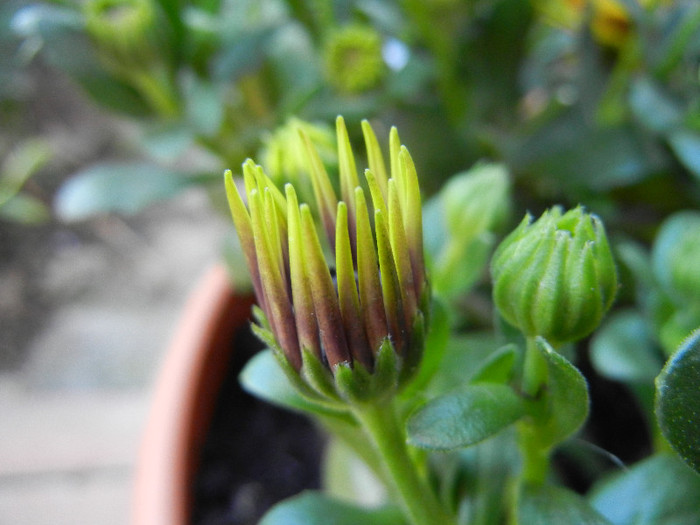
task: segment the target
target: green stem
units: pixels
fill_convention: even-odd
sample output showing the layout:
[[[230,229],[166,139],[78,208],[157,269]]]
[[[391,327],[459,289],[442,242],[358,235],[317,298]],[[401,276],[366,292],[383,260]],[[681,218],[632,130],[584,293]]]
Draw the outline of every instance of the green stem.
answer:
[[[532,422],[524,421],[518,427],[518,443],[522,459],[522,469],[520,475],[521,482],[538,485],[544,483],[549,469],[550,449],[547,447],[542,447],[538,439],[537,429]]]
[[[522,386],[523,393],[533,399],[537,397],[540,390],[546,383],[547,379],[547,364],[545,358],[537,347],[534,337],[527,337],[523,369]]]
[[[354,414],[363,427],[376,448],[379,456],[382,460],[387,479],[391,481],[395,493],[399,496],[402,509],[413,525],[450,525],[455,523],[455,519],[440,505],[434,492],[425,479],[420,476],[416,466],[411,459],[407,446],[404,433],[398,424],[393,403],[380,401],[375,403],[352,407]]]
[[[542,446],[539,440],[537,425],[537,412],[541,390],[546,386],[548,374],[546,360],[536,345],[535,338],[528,336],[523,368],[522,383],[521,387],[524,394],[530,398],[534,412],[530,418],[524,420],[517,426],[518,432],[518,443],[522,459],[522,471],[520,477],[522,482],[540,484],[544,482],[549,468],[549,461],[550,449]]]

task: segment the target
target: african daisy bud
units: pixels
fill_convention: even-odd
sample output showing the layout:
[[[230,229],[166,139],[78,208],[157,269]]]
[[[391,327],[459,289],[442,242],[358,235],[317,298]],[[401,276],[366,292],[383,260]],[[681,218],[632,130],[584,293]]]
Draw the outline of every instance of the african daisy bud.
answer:
[[[498,247],[492,260],[493,294],[495,303],[504,319],[518,328],[528,337],[542,336],[555,346],[583,338],[597,327],[614,298],[617,286],[616,270],[603,225],[597,216],[585,213],[580,206],[563,214],[561,208],[555,207],[545,212],[535,223],[528,214],[518,227]]]
[[[271,347],[287,372],[296,380],[300,377],[319,394],[327,398],[366,399],[393,391],[412,374],[421,358],[427,288],[423,257],[421,202],[416,172],[408,150],[400,145],[396,130],[392,129],[390,137],[391,178],[387,177],[384,161],[370,124],[363,122],[369,165],[364,176],[370,191],[374,226],[372,230],[368,201],[360,184],[344,120],[336,120],[341,196],[339,200],[317,152],[307,135],[301,132],[308,156],[308,170],[314,196],[313,207],[299,201],[295,187],[288,183],[282,192],[262,170],[249,159],[243,166],[247,207],[238,191],[229,171],[226,175],[226,187],[233,218],[247,261],[260,308],[258,332]],[[322,225],[323,236],[318,234],[317,222]],[[329,264],[323,253],[331,253]]]

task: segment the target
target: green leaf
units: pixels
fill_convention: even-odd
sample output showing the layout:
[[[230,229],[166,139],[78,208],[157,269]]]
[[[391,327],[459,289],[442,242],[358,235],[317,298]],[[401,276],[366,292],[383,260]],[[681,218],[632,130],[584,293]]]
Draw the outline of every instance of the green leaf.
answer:
[[[536,344],[546,361],[548,373],[548,380],[546,393],[536,406],[537,413],[534,417],[541,446],[552,446],[565,440],[577,431],[583,424],[588,416],[589,402],[587,385],[585,379],[577,369],[565,358],[552,349],[544,339],[538,338]]]
[[[77,173],[60,188],[56,196],[55,204],[58,215],[65,220],[81,220],[97,214],[109,212],[136,213],[153,202],[170,198],[192,183],[192,179],[181,172],[145,163],[99,163],[91,166]]]
[[[596,370],[604,376],[615,380],[627,382],[640,382],[649,383],[656,377],[663,363],[660,355],[653,342],[652,336],[649,331],[648,323],[637,311],[627,310],[616,314],[597,332],[591,343],[591,359]]]
[[[201,80],[194,74],[186,75],[183,81],[186,110],[186,115],[189,123],[194,130],[206,136],[214,136],[221,126],[225,112],[223,105],[223,101],[218,89],[213,83]]]
[[[21,142],[10,151],[2,162],[0,169],[0,206],[18,193],[27,180],[46,164],[50,160],[52,153],[50,145],[44,140],[40,138],[30,138]]]
[[[272,350],[268,349],[260,352],[251,358],[242,371],[239,378],[242,387],[250,394],[276,405],[292,410],[334,417],[342,417],[342,413],[320,404],[315,403],[303,396],[296,390],[280,367],[275,358]]]
[[[677,156],[679,161],[697,178],[700,178],[700,134],[686,130],[681,130],[675,132],[669,136],[669,144]]]
[[[628,470],[615,475],[595,486],[589,497],[592,506],[615,525],[686,525],[700,523],[700,478],[676,457],[669,454],[660,454],[651,457],[635,465]]]
[[[405,525],[406,523],[400,511],[394,507],[384,507],[376,509],[364,509],[353,505],[329,498],[321,494],[313,492],[307,492],[275,505],[262,519],[259,525],[356,525],[360,523],[364,525]]]
[[[685,341],[664,367],[656,382],[657,389],[656,408],[657,419],[664,435],[681,458],[695,470],[700,472],[700,328]]]
[[[49,210],[45,204],[39,200],[29,195],[21,194],[16,194],[8,200],[0,203],[0,218],[6,219],[12,221],[27,225],[35,225],[40,224],[46,221],[50,218]]]
[[[141,138],[140,145],[145,151],[148,157],[160,162],[170,162],[182,156],[184,152],[190,148],[194,141],[194,137],[193,130],[188,126],[181,124],[167,124],[152,127],[148,129]]]
[[[520,418],[524,413],[523,403],[519,396],[509,387],[496,384],[482,384],[468,386],[461,390],[444,395],[427,403],[411,415],[407,423],[408,441],[418,447],[435,450],[449,450],[473,445],[499,432]]]
[[[465,335],[454,336],[448,339],[443,358],[431,382],[427,384],[424,394],[429,398],[436,397],[467,385],[478,372],[492,354],[498,350],[499,342],[493,333],[482,332]]]
[[[502,347],[487,357],[478,370],[472,377],[470,382],[475,383],[506,383],[511,379],[517,355],[517,346],[513,343]]]
[[[546,525],[561,524],[590,525],[610,525],[609,521],[599,514],[584,498],[573,492],[559,487],[547,485],[525,485],[519,494],[518,509],[517,514],[519,523],[523,525],[538,524]]]
[[[635,117],[649,129],[658,133],[663,133],[677,126],[682,122],[683,116],[679,105],[673,100],[648,78],[643,77],[632,84],[629,97],[629,102]]]

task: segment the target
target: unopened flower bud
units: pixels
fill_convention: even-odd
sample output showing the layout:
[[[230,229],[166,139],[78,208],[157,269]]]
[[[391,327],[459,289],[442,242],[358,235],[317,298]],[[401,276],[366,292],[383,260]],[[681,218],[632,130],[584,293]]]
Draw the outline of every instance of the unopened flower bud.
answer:
[[[427,299],[427,284],[423,259],[421,200],[415,168],[406,147],[400,146],[397,131],[393,129],[390,137],[391,177],[387,176],[384,161],[375,136],[368,123],[363,122],[369,167],[365,174],[371,201],[360,185],[344,121],[338,117],[337,132],[341,195],[339,200],[317,152],[307,135],[301,132],[308,156],[307,165],[315,202],[313,207],[300,202],[294,186],[288,183],[282,192],[258,165],[249,160],[243,166],[247,200],[247,207],[228,172],[226,179],[227,193],[237,231],[248,263],[261,312],[257,331],[270,345],[290,377],[298,382],[299,378],[317,394],[327,398],[363,399],[383,395],[394,390],[411,375],[420,360]],[[370,205],[373,209],[373,222],[370,218]],[[324,234],[319,236],[317,222]]]
[[[353,94],[363,92],[375,87],[384,75],[386,68],[383,60],[381,38],[375,29],[367,25],[350,25],[331,32],[325,45],[325,62],[326,74],[330,83],[340,91]]]
[[[617,289],[617,278],[615,266],[602,222],[597,216],[585,212],[580,206],[563,214],[561,208],[555,207],[545,212],[536,222],[529,214],[520,224],[499,246],[492,260],[493,292],[495,304],[504,319],[521,330],[527,337],[542,336],[555,346],[583,338],[595,329],[612,303]]]

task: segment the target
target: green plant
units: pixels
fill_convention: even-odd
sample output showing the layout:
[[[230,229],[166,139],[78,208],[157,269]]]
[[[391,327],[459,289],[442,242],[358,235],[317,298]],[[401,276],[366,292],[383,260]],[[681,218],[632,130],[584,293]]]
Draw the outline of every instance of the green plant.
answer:
[[[628,471],[609,475],[604,468],[590,474],[596,484],[588,495],[574,491],[556,465],[556,454],[568,448],[585,464],[591,451],[571,439],[584,428],[590,412],[589,383],[577,366],[576,343],[595,332],[615,299],[619,284],[612,250],[601,220],[580,207],[567,211],[555,206],[535,221],[529,216],[499,244],[490,262],[495,319],[488,331],[470,329],[452,300],[455,294],[430,292],[429,275],[458,284],[479,282],[476,276],[466,280],[450,266],[423,260],[423,229],[444,228],[441,245],[450,246],[458,231],[444,225],[455,223],[469,231],[486,231],[492,223],[487,212],[506,206],[502,168],[480,166],[454,184],[466,206],[479,206],[480,214],[447,214],[423,225],[421,199],[414,162],[392,127],[387,168],[372,127],[363,121],[368,166],[361,181],[343,118],[337,120],[339,196],[310,138],[300,129],[308,175],[281,189],[250,159],[244,166],[244,199],[229,171],[225,177],[228,199],[258,299],[254,330],[270,348],[253,358],[240,377],[245,389],[269,401],[313,416],[348,453],[334,457],[345,463],[352,454],[364,460],[387,492],[382,508],[363,508],[338,480],[328,479],[329,494],[305,494],[277,505],[261,521],[266,525],[289,523],[463,524],[534,523],[638,523],[633,502],[647,497],[655,481],[666,491],[680,487],[673,499],[654,498],[640,513],[641,523],[656,523],[662,518],[690,524],[699,518],[700,477],[669,452],[669,443],[690,466],[698,470],[698,335],[689,338],[662,371],[660,358],[640,383],[640,392],[658,380],[658,400],[647,406],[650,428],[658,428],[655,453]],[[660,234],[659,244],[670,270],[659,270],[675,282],[691,294],[696,277],[686,264],[696,234],[695,215],[686,214],[683,229],[671,222]],[[596,362],[604,372],[622,353],[634,364],[636,348],[624,339],[624,329],[596,334]],[[488,259],[475,249],[480,265],[465,263],[464,270],[481,276]],[[310,202],[299,204],[296,188],[312,187]],[[469,192],[478,190],[496,196],[482,204]]]

